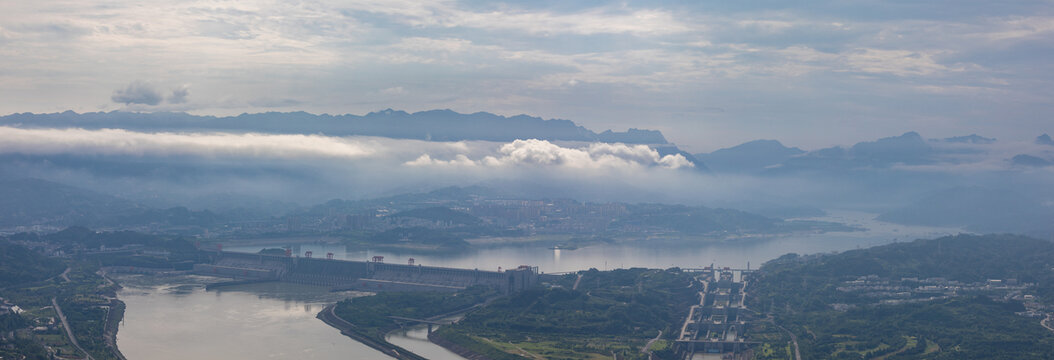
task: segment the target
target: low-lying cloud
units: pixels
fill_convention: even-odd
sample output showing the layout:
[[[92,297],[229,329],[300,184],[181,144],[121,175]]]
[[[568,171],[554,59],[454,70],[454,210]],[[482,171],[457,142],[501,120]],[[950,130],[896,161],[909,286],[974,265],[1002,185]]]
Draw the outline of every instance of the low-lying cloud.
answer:
[[[372,142],[317,135],[237,133],[147,133],[116,129],[89,130],[73,128],[65,129],[28,129],[9,127],[0,127],[0,153],[17,153],[39,155],[73,154],[86,155],[176,156],[183,155],[214,157],[227,156],[242,157],[291,158],[305,157],[353,159],[366,157],[377,153],[379,145]]]
[[[489,155],[475,161],[463,154],[459,154],[450,160],[433,159],[429,154],[422,155],[416,159],[405,163],[410,166],[475,166],[504,167],[524,165],[541,166],[554,166],[577,169],[591,169],[657,167],[672,169],[695,167],[684,155],[676,154],[662,156],[655,150],[644,145],[629,145],[618,143],[594,143],[582,148],[563,147],[545,140],[530,139],[526,140],[518,140],[502,145],[496,155]]]
[[[306,204],[337,198],[354,199],[428,190],[446,186],[484,185],[534,197],[568,197],[588,201],[668,202],[751,209],[781,206],[864,207],[868,210],[906,203],[951,186],[1014,186],[1053,199],[1048,181],[1054,168],[1016,168],[1009,159],[1021,153],[1054,160],[1050,147],[1025,141],[984,144],[951,144],[931,142],[932,150],[925,153],[930,162],[886,167],[853,167],[820,171],[807,167],[800,171],[756,175],[694,171],[694,164],[680,154],[663,155],[645,145],[555,142],[532,139],[503,142],[476,141],[444,142],[357,136],[341,137],[318,135],[217,132],[147,132],[116,129],[0,127],[0,176],[35,177],[135,198],[165,198],[175,205],[189,197],[228,192]],[[827,166],[844,163],[836,159]]]

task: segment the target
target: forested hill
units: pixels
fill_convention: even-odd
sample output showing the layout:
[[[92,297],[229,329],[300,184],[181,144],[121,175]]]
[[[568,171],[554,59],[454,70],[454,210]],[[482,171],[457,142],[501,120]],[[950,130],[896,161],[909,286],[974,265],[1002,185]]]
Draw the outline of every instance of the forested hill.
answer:
[[[1034,281],[1049,275],[1054,264],[1054,242],[1014,235],[970,235],[962,234],[934,239],[915,240],[911,242],[897,243],[860,250],[853,250],[834,255],[800,256],[793,254],[783,256],[764,265],[762,269],[767,276],[787,276],[793,274],[820,277],[853,277],[869,275],[877,275],[881,277],[943,277],[948,279],[969,282],[998,278],[1016,278],[1023,281]]]
[[[59,275],[64,270],[65,266],[61,261],[45,256],[19,245],[9,243],[4,239],[0,239],[0,288],[20,284],[43,280]]]
[[[894,244],[836,254],[802,256],[790,254],[764,264],[749,287],[748,307],[773,315],[776,323],[796,334],[804,358],[876,358],[884,356],[900,359],[1046,359],[1054,357],[1054,333],[1040,326],[1040,319],[1054,307],[1054,243],[1016,235],[958,235],[933,239]]]

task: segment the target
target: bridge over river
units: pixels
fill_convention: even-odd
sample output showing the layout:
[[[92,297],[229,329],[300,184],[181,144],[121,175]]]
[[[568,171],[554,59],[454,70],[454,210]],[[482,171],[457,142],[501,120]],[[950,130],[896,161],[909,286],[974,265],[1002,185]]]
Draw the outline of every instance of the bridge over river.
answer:
[[[372,261],[355,261],[218,251],[207,251],[211,262],[203,264],[195,264],[193,270],[194,274],[225,277],[246,281],[281,281],[326,286],[334,290],[383,291],[437,291],[454,292],[475,285],[489,286],[505,293],[517,292],[538,284],[538,267],[522,266],[504,271],[494,271],[386,263],[376,259]]]

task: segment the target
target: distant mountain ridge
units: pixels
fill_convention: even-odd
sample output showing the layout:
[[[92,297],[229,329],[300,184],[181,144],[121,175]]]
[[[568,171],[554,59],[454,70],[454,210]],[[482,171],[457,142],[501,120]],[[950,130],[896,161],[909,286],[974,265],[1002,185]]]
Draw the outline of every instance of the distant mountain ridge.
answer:
[[[806,153],[797,147],[791,148],[785,146],[777,140],[754,140],[730,148],[720,149],[707,154],[695,154],[694,157],[706,164],[715,171],[740,172],[759,172],[768,167],[778,165],[795,156]]]
[[[906,206],[881,214],[878,220],[902,224],[934,226],[962,227],[968,230],[983,233],[1019,233],[1044,237],[1054,230],[1054,226],[1047,221],[1054,215],[1054,206],[1045,203],[1034,194],[1007,189],[972,187],[956,187],[934,193]]]
[[[836,146],[810,151],[805,151],[796,147],[788,147],[776,140],[755,140],[707,153],[694,154],[695,158],[706,164],[715,172],[745,173],[775,175],[809,171],[837,172],[842,173],[856,169],[887,169],[896,165],[924,165],[936,163],[949,154],[966,154],[980,152],[975,148],[950,148],[941,144],[960,144],[987,145],[995,143],[996,139],[974,134],[937,139],[926,140],[918,132],[910,131],[898,136],[894,136],[856,143],[848,147]],[[1044,144],[1044,139],[1050,138],[1038,137],[1036,143]]]
[[[10,228],[35,225],[64,227],[75,225],[108,226],[122,226],[156,224],[165,224],[175,226],[208,226],[220,221],[220,216],[208,210],[194,211],[179,206],[165,209],[151,208],[132,201],[64,184],[33,178],[15,178],[13,179],[0,179],[0,228]]]
[[[1054,140],[1047,134],[1042,134],[1035,139],[1035,143],[1037,144],[1044,145],[1049,145],[1054,146]]]
[[[981,144],[989,144],[993,143],[997,141],[997,139],[980,136],[976,134],[972,134],[964,136],[958,136],[941,139],[937,140],[936,138],[930,141],[941,141],[951,143],[958,143]]]
[[[139,131],[242,131],[268,133],[321,134],[336,136],[349,136],[356,135],[439,141],[481,140],[488,141],[510,141],[530,138],[553,141],[617,142],[632,144],[668,144],[666,138],[657,130],[630,129],[624,132],[605,131],[598,134],[569,120],[557,119],[545,119],[524,115],[518,115],[509,117],[483,112],[464,114],[448,110],[432,110],[413,113],[389,109],[361,115],[347,115],[311,114],[303,111],[284,113],[272,112],[223,117],[193,115],[180,112],[138,113],[128,112],[97,112],[80,114],[72,111],[45,114],[19,113],[0,117],[0,125],[27,127],[75,127],[91,129],[118,128]]]

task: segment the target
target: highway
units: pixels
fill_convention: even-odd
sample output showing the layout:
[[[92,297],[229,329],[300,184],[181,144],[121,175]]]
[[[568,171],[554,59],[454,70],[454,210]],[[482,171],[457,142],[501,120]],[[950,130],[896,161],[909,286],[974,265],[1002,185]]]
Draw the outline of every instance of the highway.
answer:
[[[52,298],[51,301],[53,305],[72,345],[81,352],[83,352],[88,360],[93,360],[92,356],[79,345],[65,316],[57,302],[56,298]]]

